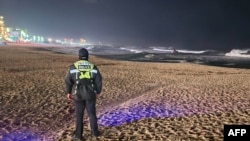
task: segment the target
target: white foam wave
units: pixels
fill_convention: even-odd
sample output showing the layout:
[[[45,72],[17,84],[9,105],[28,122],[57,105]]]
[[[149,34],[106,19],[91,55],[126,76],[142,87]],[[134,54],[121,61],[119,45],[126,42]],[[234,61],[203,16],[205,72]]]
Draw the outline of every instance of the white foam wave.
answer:
[[[173,53],[173,50],[167,49],[165,49],[153,48],[154,51],[158,51],[163,52]]]
[[[176,52],[181,53],[185,53],[200,54],[206,52],[206,50],[199,51],[187,50],[178,50],[180,49],[175,50],[171,47],[165,48],[161,47],[161,48],[156,47],[152,47],[152,50],[157,51],[171,53],[175,53]]]
[[[200,54],[206,52],[205,50],[199,51],[185,50],[177,50],[177,52],[182,53],[187,53]]]
[[[94,48],[96,46],[93,45],[85,47],[87,50],[90,50]]]
[[[250,58],[250,53],[249,55],[250,49],[242,49],[244,50],[236,49],[232,49],[231,51],[225,54],[225,56],[239,57],[243,57]]]
[[[124,47],[120,47],[121,50],[124,50],[129,51],[135,53],[142,53],[144,51],[139,50],[126,48]]]

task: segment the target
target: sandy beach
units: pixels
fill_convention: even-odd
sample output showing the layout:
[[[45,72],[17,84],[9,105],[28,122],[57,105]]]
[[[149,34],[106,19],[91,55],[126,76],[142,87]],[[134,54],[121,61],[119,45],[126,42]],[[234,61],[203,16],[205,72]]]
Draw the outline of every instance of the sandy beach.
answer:
[[[101,72],[103,77],[103,90],[101,95],[97,102],[97,108],[99,128],[102,135],[97,138],[91,136],[86,116],[85,115],[84,138],[88,141],[154,141],[158,140],[165,141],[223,141],[223,124],[250,124],[250,69],[243,69],[216,67],[189,63],[164,63],[142,62],[119,61],[110,59],[106,59],[94,56],[90,56],[90,61],[96,64]],[[67,71],[67,67],[78,59],[76,55],[51,52],[43,49],[42,47],[29,47],[8,46],[4,47],[0,47],[0,116],[0,140],[7,141],[30,140],[28,141],[42,139],[48,141],[69,141],[74,130],[74,106],[72,102],[67,99],[64,93],[64,77]]]

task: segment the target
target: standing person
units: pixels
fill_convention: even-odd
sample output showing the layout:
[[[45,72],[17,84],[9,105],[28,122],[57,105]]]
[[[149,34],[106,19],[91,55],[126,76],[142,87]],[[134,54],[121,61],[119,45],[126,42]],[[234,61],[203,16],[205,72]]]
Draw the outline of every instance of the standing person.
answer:
[[[73,137],[73,139],[78,139],[83,140],[82,134],[83,132],[83,118],[85,107],[87,111],[89,117],[91,130],[91,134],[96,137],[100,135],[98,128],[96,112],[96,100],[99,96],[101,92],[102,88],[102,77],[97,67],[92,63],[88,61],[89,54],[87,50],[85,48],[81,48],[78,53],[79,58],[80,59],[73,64],[74,65],[69,66],[69,68],[65,78],[66,92],[68,99],[73,100],[74,100],[75,105],[76,117],[76,126],[75,133]]]

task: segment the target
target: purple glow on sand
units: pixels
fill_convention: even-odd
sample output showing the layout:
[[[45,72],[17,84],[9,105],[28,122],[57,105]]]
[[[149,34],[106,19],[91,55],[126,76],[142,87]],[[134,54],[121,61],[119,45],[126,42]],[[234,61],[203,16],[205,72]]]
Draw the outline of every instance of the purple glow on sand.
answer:
[[[232,104],[232,102],[225,104],[219,100],[217,101],[209,99],[203,100],[199,100],[193,99],[185,101],[173,102],[171,100],[159,99],[155,101],[148,101],[143,98],[145,97],[140,97],[140,98],[129,101],[117,106],[118,107],[112,107],[106,110],[106,112],[100,114],[98,119],[100,126],[118,126],[122,124],[129,123],[137,120],[151,118],[167,118],[178,117],[198,115],[215,113],[243,109],[247,108],[248,103],[249,103],[248,99],[244,99],[234,102],[238,104]]]
[[[7,134],[3,135],[3,137],[1,141],[42,141],[43,139],[43,137],[42,136],[35,133],[31,131],[27,130],[19,130],[21,131],[17,131],[11,132]]]
[[[134,105],[127,107],[121,107],[110,111],[100,115],[98,120],[100,125],[105,126],[110,126],[110,127],[132,122],[141,119],[149,118],[172,117],[179,116],[180,111],[178,109],[171,107],[172,108],[167,108],[165,104],[161,104],[153,103],[155,104],[143,105]]]

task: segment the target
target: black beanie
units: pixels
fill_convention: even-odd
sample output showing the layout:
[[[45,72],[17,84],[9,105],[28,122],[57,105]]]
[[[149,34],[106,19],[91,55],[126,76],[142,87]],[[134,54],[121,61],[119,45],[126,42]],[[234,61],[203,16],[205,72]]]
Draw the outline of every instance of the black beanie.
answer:
[[[88,60],[88,56],[89,56],[88,52],[85,48],[81,48],[78,53],[79,59],[82,60]]]

